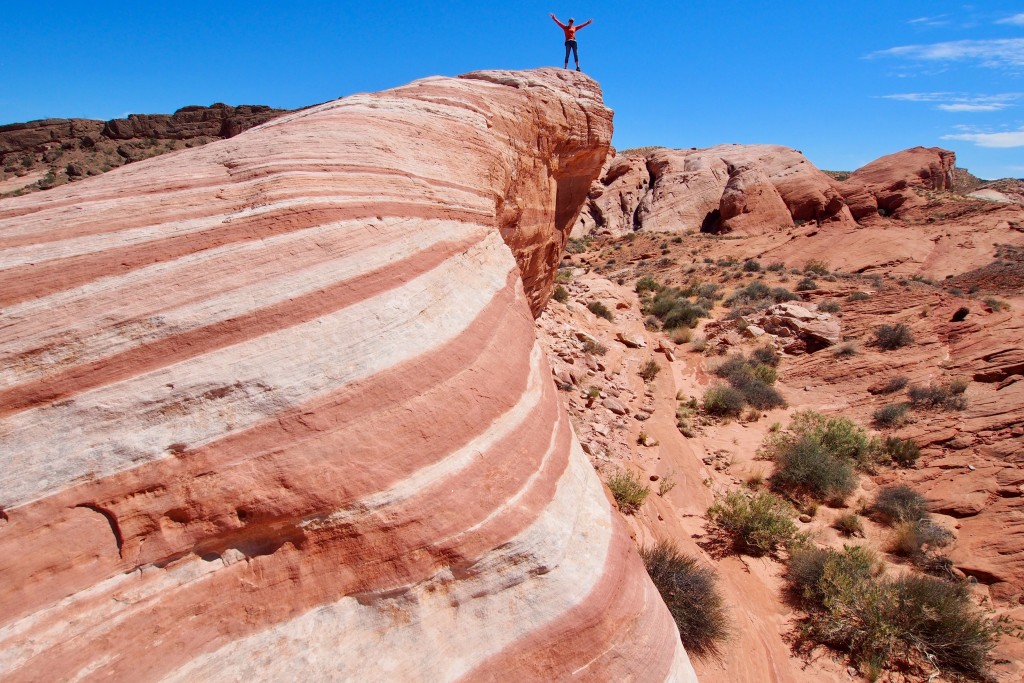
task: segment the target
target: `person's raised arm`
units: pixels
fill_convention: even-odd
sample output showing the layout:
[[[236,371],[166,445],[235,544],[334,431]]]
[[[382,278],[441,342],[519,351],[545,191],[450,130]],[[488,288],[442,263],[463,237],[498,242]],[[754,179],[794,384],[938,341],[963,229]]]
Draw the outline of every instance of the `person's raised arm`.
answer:
[[[577,26],[577,30],[579,30],[589,25],[593,22],[593,19],[588,19],[587,21]]]
[[[558,20],[556,16],[552,13],[550,13],[551,18],[563,29],[567,28],[565,24]]]

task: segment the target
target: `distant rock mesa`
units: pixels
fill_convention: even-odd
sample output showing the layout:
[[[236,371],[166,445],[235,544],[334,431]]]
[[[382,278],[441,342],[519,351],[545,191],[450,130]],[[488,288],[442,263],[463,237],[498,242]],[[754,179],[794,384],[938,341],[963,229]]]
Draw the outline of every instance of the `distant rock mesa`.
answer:
[[[560,407],[531,316],[546,303],[566,237],[608,152],[612,119],[593,80],[572,72],[544,69],[425,79],[391,91],[355,96],[282,116],[237,137],[135,163],[81,182],[0,202],[0,676],[4,681],[389,680],[695,680],[677,630]]]

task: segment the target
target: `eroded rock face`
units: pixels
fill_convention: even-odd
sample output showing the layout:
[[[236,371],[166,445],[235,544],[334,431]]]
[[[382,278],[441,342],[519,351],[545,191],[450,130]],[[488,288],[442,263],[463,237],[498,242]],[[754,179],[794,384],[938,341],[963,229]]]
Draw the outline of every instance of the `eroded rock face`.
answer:
[[[953,189],[956,157],[954,152],[936,148],[915,147],[882,157],[855,171],[842,185],[845,198],[854,217],[859,221],[878,216],[895,216],[913,207],[922,206],[928,202],[919,191],[944,191]]]
[[[91,180],[0,203],[0,594],[0,671],[4,680],[565,680],[694,680],[677,631],[558,405],[548,366],[535,340],[532,313],[544,303],[566,234],[607,153],[612,121],[594,81],[570,71],[540,70],[425,79],[391,91],[352,97],[287,115],[233,139],[144,161]]]
[[[591,192],[588,212],[594,228],[618,235],[637,229],[679,233],[693,231],[750,234],[793,227],[795,221],[837,222],[853,226],[853,219],[843,201],[839,183],[819,170],[798,151],[775,145],[721,145],[705,149],[681,150],[658,148],[642,156],[615,157]]]

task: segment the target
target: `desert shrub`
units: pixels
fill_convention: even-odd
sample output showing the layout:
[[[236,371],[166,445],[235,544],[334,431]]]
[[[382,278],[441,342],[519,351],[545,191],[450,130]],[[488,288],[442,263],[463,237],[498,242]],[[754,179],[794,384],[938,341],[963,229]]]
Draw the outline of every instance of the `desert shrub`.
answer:
[[[671,340],[677,345],[681,345],[690,342],[692,338],[692,332],[690,328],[682,327],[671,331],[669,335]]]
[[[552,295],[555,300],[560,303],[565,303],[569,298],[569,292],[565,287],[561,285],[557,285]]]
[[[947,545],[953,540],[953,534],[948,530],[932,521],[929,517],[925,516],[918,519],[900,522],[894,528],[893,535],[890,542],[890,549],[893,553],[907,557],[916,563],[920,562],[936,549]]]
[[[835,313],[840,312],[842,308],[839,302],[833,299],[822,301],[818,306],[818,310],[827,313]]]
[[[677,625],[683,645],[689,653],[701,658],[708,656],[721,657],[721,646],[729,636],[729,621],[714,569],[691,556],[681,553],[675,545],[668,542],[662,542],[653,547],[641,549],[641,554],[648,572]]]
[[[792,552],[786,575],[789,587],[800,600],[808,614],[803,631],[803,638],[848,652],[852,660],[867,668],[918,667],[929,672],[937,667],[978,680],[989,680],[989,654],[1000,630],[974,606],[966,586],[926,576],[907,575],[891,580],[877,575],[875,562],[870,552],[860,547],[846,547],[842,552],[812,548],[799,548]]]
[[[892,403],[880,407],[875,410],[873,414],[873,418],[874,424],[880,428],[887,428],[899,426],[904,424],[909,406],[905,403]]]
[[[760,410],[767,410],[784,407],[786,406],[786,402],[780,393],[773,387],[756,379],[749,380],[740,390],[746,402],[751,406]]]
[[[920,449],[914,441],[907,439],[903,439],[896,437],[888,437],[884,439],[881,450],[886,458],[899,465],[905,467],[912,467],[920,456]]]
[[[605,304],[599,301],[592,301],[587,304],[587,308],[595,315],[610,321],[614,321],[614,317],[612,313]]]
[[[740,306],[761,304],[760,307],[766,307],[770,299],[771,290],[765,283],[760,280],[756,280],[743,287],[736,290],[727,298],[725,304],[731,308]]]
[[[703,399],[704,410],[709,414],[724,417],[739,417],[745,404],[744,394],[733,387],[720,385],[709,388],[705,393]]]
[[[863,536],[864,531],[862,522],[859,516],[854,513],[849,513],[841,516],[835,520],[833,527],[846,537],[859,536]]]
[[[680,327],[695,328],[700,318],[707,317],[709,313],[707,309],[687,300],[679,300],[676,304],[662,319],[664,329],[669,330],[675,329]]]
[[[911,488],[905,485],[892,485],[880,489],[873,505],[873,509],[885,523],[892,524],[919,520],[927,514],[926,509],[927,502],[925,498]]]
[[[663,288],[655,296],[645,307],[645,312],[653,315],[662,321],[663,327],[668,330],[684,327],[692,328],[696,326],[699,319],[708,316],[708,308],[693,302],[679,288]]]
[[[876,345],[885,350],[895,350],[910,345],[914,343],[914,338],[908,325],[904,323],[898,323],[894,325],[884,324],[876,327],[874,331]]]
[[[695,288],[694,295],[698,297],[698,300],[703,299],[714,301],[721,299],[723,295],[720,290],[720,286],[715,283],[701,283]]]
[[[983,302],[994,312],[1001,312],[1009,309],[1009,304],[1006,302],[994,297],[984,297]]]
[[[691,344],[691,349],[696,352],[701,353],[707,349],[708,345],[707,339],[704,337],[697,337],[692,339]]]
[[[870,463],[879,445],[869,436],[865,430],[846,417],[839,416],[830,418],[811,410],[805,410],[794,414],[789,428],[794,434],[810,436],[820,443],[831,454],[836,457],[851,460],[861,465]]]
[[[772,347],[767,345],[758,348],[753,351],[751,355],[754,361],[763,365],[773,367],[777,367],[781,360],[781,355]]]
[[[746,272],[761,272],[761,266],[760,262],[755,259],[747,259],[743,264],[742,269]]]
[[[725,378],[733,388],[738,390],[742,395],[744,402],[755,408],[763,410],[781,407],[786,405],[784,400],[777,390],[771,387],[777,377],[775,369],[771,366],[750,361],[741,354],[737,354],[728,359],[714,371],[717,376]]]
[[[572,268],[564,268],[557,271],[555,279],[555,283],[560,284],[566,284],[572,281],[573,276],[573,272]]]
[[[568,240],[566,248],[569,253],[576,254],[584,252],[589,248],[590,244],[594,239],[590,236],[586,236],[581,238],[576,238]]]
[[[799,281],[795,287],[796,291],[808,291],[817,289],[818,286],[816,281],[810,277],[804,277]]]
[[[781,262],[773,262],[764,269],[771,272],[780,272],[785,270],[785,265]]]
[[[782,303],[788,301],[798,300],[799,298],[796,294],[783,287],[775,287],[770,290],[769,295],[772,301],[776,303]]]
[[[748,496],[734,490],[708,509],[707,514],[712,523],[729,536],[738,549],[753,555],[772,554],[778,547],[787,545],[796,535],[796,526],[792,518],[796,511],[785,500],[771,492],[758,492]]]
[[[829,264],[822,260],[813,259],[806,262],[804,268],[804,272],[823,276],[829,274]]]
[[[928,386],[913,386],[907,391],[912,406],[916,408],[941,408],[947,410],[962,410],[966,408],[966,398],[964,394],[967,385],[966,380],[958,379],[946,384],[932,384]]]
[[[855,302],[868,300],[870,296],[867,292],[855,291],[847,296],[847,301],[851,302]]]
[[[604,356],[608,350],[606,346],[593,339],[586,339],[583,343],[583,351],[588,354]]]
[[[639,375],[643,378],[645,382],[649,382],[653,380],[662,369],[654,359],[649,359],[646,363],[642,365],[639,371]]]
[[[629,470],[623,470],[612,475],[607,479],[607,484],[622,514],[632,515],[641,507],[650,492],[649,488],[641,480],[639,476]]]
[[[837,347],[833,352],[834,355],[839,358],[845,358],[854,356],[859,353],[855,344],[851,342],[847,342]]]
[[[775,451],[776,470],[770,478],[773,488],[794,495],[807,495],[818,500],[845,500],[857,485],[852,461],[834,456],[819,441],[807,435],[786,442],[785,446]]]
[[[653,278],[646,276],[638,280],[635,286],[635,290],[637,294],[642,294],[648,291],[656,291],[660,289],[660,285]]]
[[[906,387],[909,379],[904,376],[898,376],[889,379],[885,385],[879,389],[877,393],[882,394],[891,394],[900,391]]]

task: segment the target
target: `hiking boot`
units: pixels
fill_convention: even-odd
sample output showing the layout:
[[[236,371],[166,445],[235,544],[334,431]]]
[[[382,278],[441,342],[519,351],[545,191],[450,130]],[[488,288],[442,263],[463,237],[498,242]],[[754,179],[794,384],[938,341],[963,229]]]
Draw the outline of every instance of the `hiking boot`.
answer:
[[[577,65],[575,70],[578,72],[582,71],[581,70],[579,66]]]

